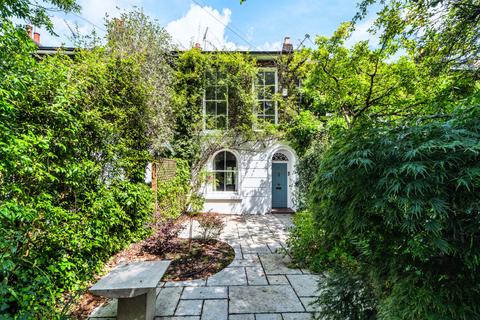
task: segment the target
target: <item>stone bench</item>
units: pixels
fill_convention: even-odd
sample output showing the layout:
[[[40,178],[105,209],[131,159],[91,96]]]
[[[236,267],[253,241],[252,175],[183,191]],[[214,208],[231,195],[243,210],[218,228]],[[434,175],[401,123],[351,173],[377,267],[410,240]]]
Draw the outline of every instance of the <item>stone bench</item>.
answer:
[[[125,263],[118,266],[89,289],[92,294],[112,298],[118,298],[117,316],[117,320],[153,320],[155,313],[155,308],[156,288],[167,269],[171,261],[166,260],[162,261],[152,261]]]

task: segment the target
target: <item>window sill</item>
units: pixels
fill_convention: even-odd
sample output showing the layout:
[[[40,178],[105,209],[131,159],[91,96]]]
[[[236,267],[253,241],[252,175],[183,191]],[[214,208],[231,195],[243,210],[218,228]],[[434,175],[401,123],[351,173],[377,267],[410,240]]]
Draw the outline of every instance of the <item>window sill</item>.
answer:
[[[211,200],[239,200],[241,201],[242,199],[238,192],[210,192],[206,194],[205,193],[204,197],[206,201]]]

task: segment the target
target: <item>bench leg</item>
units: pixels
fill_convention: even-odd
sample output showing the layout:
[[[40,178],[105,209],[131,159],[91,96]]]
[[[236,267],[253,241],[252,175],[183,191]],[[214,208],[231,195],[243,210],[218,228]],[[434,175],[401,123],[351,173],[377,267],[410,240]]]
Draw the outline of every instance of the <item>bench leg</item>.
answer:
[[[131,298],[119,298],[118,301],[117,320],[153,320],[155,313],[155,306],[156,290],[152,288],[148,293]]]

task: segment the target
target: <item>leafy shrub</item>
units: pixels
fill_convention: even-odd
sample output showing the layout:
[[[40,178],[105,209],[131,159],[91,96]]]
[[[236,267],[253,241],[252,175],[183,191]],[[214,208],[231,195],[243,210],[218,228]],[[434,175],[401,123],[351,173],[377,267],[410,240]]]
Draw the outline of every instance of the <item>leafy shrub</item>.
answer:
[[[325,233],[319,224],[315,220],[310,211],[301,211],[296,213],[293,219],[293,226],[290,231],[287,241],[289,252],[296,263],[315,272],[321,272],[336,265],[341,265],[345,268],[352,268],[356,261],[344,251],[337,247],[332,247],[325,239],[324,235]]]
[[[293,118],[293,121],[289,122],[286,129],[286,137],[292,147],[296,152],[299,157],[303,156],[311,144],[314,139],[318,138],[318,137],[323,126],[322,122],[310,111],[306,110],[301,112]]]
[[[33,53],[38,48],[27,36],[24,30],[16,29],[7,21],[0,22],[0,61],[5,62],[0,67],[0,204],[0,319],[59,319],[58,310],[62,307],[64,297],[73,291],[84,288],[111,255],[130,243],[149,236],[153,209],[153,194],[143,181],[145,166],[155,145],[165,141],[153,136],[160,119],[153,116],[164,111],[164,103],[149,104],[165,87],[167,78],[162,74],[163,86],[153,86],[151,70],[145,74],[145,52],[137,49],[130,54],[120,53],[116,48],[99,46],[90,50],[77,50],[75,60],[61,53],[36,60]],[[108,45],[115,43],[112,37]]]
[[[201,231],[202,238],[203,240],[214,239],[218,237],[222,232],[225,225],[224,221],[218,214],[210,213],[202,213],[196,218],[199,224],[199,227]]]
[[[9,319],[9,315],[21,318],[33,318],[51,312],[50,318],[55,318],[57,304],[61,302],[64,293],[82,288],[82,284],[90,279],[93,274],[101,271],[105,260],[132,241],[146,236],[150,230],[146,227],[152,215],[152,196],[148,187],[143,184],[134,184],[126,182],[119,182],[86,196],[83,200],[77,199],[79,205],[86,209],[77,211],[67,210],[57,205],[48,193],[44,193],[24,204],[9,201],[0,204],[0,228],[2,235],[0,242],[1,265],[0,274],[3,280],[0,284],[0,313],[3,319]]]
[[[158,222],[154,229],[154,234],[150,237],[144,241],[143,248],[146,252],[158,255],[161,255],[167,252],[171,251],[175,249],[177,244],[174,240],[178,237],[179,233],[184,229],[184,226],[173,219],[170,219],[163,222]]]
[[[326,153],[316,178],[310,189],[309,202],[316,221],[325,232],[322,241],[348,253],[356,259],[359,274],[365,274],[368,282],[378,288],[378,314],[384,319],[475,319],[480,317],[480,279],[479,275],[480,247],[475,244],[480,242],[480,119],[480,108],[476,106],[469,108],[458,108],[449,119],[438,119],[410,126],[394,128],[358,128],[339,136]]]
[[[376,300],[373,289],[365,279],[359,275],[342,269],[337,269],[329,273],[319,282],[319,296],[316,301],[321,311],[318,316],[318,319],[327,320],[343,320],[347,319],[356,320],[371,320],[376,319]]]

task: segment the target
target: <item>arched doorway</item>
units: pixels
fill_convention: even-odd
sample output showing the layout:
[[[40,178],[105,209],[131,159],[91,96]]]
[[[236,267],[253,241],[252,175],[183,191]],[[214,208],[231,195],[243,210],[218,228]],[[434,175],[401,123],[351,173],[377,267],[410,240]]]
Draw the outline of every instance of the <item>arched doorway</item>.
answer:
[[[288,208],[288,196],[289,192],[288,179],[289,171],[288,167],[289,159],[286,152],[278,151],[273,154],[272,159],[272,208]]]

